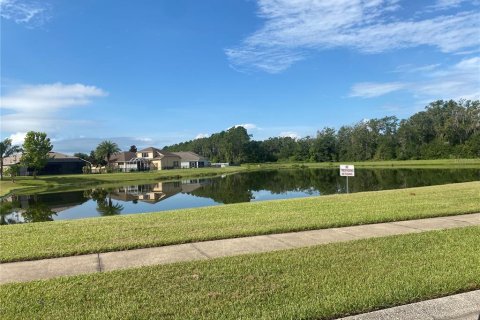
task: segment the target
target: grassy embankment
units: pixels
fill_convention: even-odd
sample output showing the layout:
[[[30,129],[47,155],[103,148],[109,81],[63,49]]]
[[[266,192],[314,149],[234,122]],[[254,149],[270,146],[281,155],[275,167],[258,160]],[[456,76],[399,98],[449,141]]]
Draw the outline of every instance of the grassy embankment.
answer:
[[[154,181],[212,176],[236,173],[244,171],[284,169],[313,168],[338,168],[340,163],[266,163],[262,164],[246,164],[241,166],[222,168],[184,169],[160,171],[123,173],[76,175],[39,176],[35,181],[32,177],[18,177],[16,183],[6,180],[0,182],[0,196],[4,196],[15,190],[23,193],[36,192],[48,192],[81,190],[92,186],[110,187],[122,185],[126,183],[137,184],[148,183]],[[442,160],[420,160],[398,161],[382,161],[348,162],[350,164],[354,164],[358,168],[439,168],[450,169],[473,168],[480,168],[480,159],[444,159]]]
[[[5,319],[23,318],[28,319],[249,319],[328,319],[437,297],[480,288],[480,255],[478,251],[478,240],[480,236],[480,227],[455,229],[364,240],[268,253],[248,255],[205,261],[173,264],[47,280],[0,286],[0,295],[4,302],[0,307],[0,318]]]
[[[345,226],[393,221],[480,212],[480,181],[455,184],[405,189],[322,196],[318,197],[237,204],[153,213],[94,218],[75,220],[0,226],[0,262],[34,259],[166,245],[216,239]]]
[[[476,168],[480,168],[480,159],[440,159],[436,160],[402,160],[380,161],[371,161],[353,162],[349,161],[337,162],[323,162],[319,163],[301,162],[282,162],[274,163],[252,164],[248,164],[242,165],[252,169],[278,169],[297,168],[301,167],[308,168],[338,168],[340,164],[352,164],[359,168],[379,168],[383,169],[394,168],[419,169],[423,168],[436,169],[453,169]]]

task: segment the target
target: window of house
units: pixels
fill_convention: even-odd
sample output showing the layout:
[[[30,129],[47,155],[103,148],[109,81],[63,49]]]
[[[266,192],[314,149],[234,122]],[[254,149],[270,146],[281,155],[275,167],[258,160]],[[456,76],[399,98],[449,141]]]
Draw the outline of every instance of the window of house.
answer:
[[[142,155],[142,157],[147,158],[148,158],[148,153],[147,152],[143,152]]]
[[[179,161],[173,161],[173,165],[174,167],[178,167],[179,165]]]

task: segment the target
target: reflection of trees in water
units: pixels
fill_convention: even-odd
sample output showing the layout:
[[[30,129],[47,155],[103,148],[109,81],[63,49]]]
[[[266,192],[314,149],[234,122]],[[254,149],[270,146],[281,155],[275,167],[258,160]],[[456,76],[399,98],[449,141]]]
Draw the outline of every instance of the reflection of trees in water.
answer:
[[[211,183],[189,193],[198,196],[212,198],[214,201],[222,203],[230,203],[247,202],[252,200],[254,191],[267,190],[274,194],[281,194],[294,191],[312,194],[318,191],[321,193],[335,193],[338,189],[334,170],[272,170],[268,171],[261,171],[231,175],[225,177],[221,179],[212,179]]]
[[[217,202],[224,203],[235,203],[252,201],[254,191],[267,190],[274,194],[280,194],[288,192],[303,192],[310,194],[317,192],[324,194],[342,193],[346,191],[346,177],[340,177],[338,169],[296,169],[294,170],[276,170],[242,173],[211,180],[211,183],[189,193],[196,196],[210,198]],[[349,186],[350,192],[368,191],[412,187],[478,180],[480,176],[479,170],[473,169],[448,170],[440,169],[357,169],[355,177],[349,178]]]
[[[96,209],[99,214],[103,216],[107,216],[116,215],[120,214],[124,208],[120,203],[113,204],[112,200],[111,195],[112,190],[100,189],[93,189],[95,190],[90,190],[89,195],[97,204],[97,208]]]
[[[53,216],[54,216],[58,215],[53,211],[52,211],[50,207],[45,204],[36,202],[32,204],[31,204],[28,209],[24,212],[22,214],[23,219],[24,217],[25,222],[37,222],[54,221]]]
[[[124,209],[123,205],[119,204],[120,203],[113,204],[111,198],[109,197],[108,201],[97,203],[97,211],[103,216],[107,216],[116,215],[120,214],[123,209]]]
[[[0,225],[13,224],[17,223],[16,219],[7,218],[7,216],[13,213],[18,211],[20,208],[20,203],[13,198],[11,198],[11,201],[7,201],[7,199],[3,198],[0,201]]]
[[[180,186],[179,182],[171,183],[163,183],[161,190],[170,195],[184,189],[183,193],[211,199],[219,203],[234,203],[251,201],[256,191],[267,190],[274,194],[283,194],[287,192],[303,192],[309,194],[331,194],[345,192],[345,177],[340,177],[338,169],[304,169],[278,170],[247,172],[228,176],[221,178],[197,180],[198,189]],[[96,209],[99,214],[105,216],[121,214],[125,207],[115,200],[138,202],[136,198],[140,194],[148,192],[156,192],[157,184],[132,186],[120,190],[100,188],[82,191],[59,193],[41,194],[33,196],[20,195],[0,200],[0,224],[18,223],[17,219],[9,215],[17,211],[25,218],[25,222],[50,221],[55,217],[56,213],[71,207],[81,204],[91,199],[96,202]],[[349,179],[349,186],[350,192],[354,192],[401,188],[460,182],[480,180],[480,170],[476,169],[357,169],[354,177]],[[131,191],[132,197],[119,198],[119,194],[129,194]]]
[[[28,197],[28,206],[21,214],[24,222],[37,222],[54,221],[53,217],[57,215],[48,205],[43,203],[39,201],[36,195]],[[5,199],[2,199],[0,205],[0,224],[12,224],[22,222],[11,218],[7,218],[7,216],[15,212],[23,211],[20,201],[17,200],[17,197],[13,196],[10,202]]]

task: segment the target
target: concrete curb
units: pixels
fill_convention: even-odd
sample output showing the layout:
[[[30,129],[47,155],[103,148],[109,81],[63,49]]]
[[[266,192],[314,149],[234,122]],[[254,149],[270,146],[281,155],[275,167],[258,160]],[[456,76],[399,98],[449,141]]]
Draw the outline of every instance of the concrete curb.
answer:
[[[480,320],[480,290],[475,291],[459,294],[431,300],[424,301],[396,307],[377,311],[343,318],[340,320],[375,320],[379,319],[386,320],[398,320],[402,319],[417,320]]]
[[[227,239],[141,249],[130,250],[47,259],[0,264],[0,284],[46,279],[57,277],[108,271],[145,266],[167,264],[187,261],[204,260],[253,253],[259,253],[355,240],[421,232],[435,230],[480,225],[480,213],[445,217],[365,225],[297,232]]]

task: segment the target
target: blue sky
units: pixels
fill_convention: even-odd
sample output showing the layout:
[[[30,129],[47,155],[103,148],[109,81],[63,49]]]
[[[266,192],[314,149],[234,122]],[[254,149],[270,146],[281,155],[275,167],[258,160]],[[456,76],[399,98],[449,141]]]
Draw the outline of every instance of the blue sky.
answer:
[[[326,126],[337,127],[364,119],[392,115],[404,118],[422,109],[428,102],[439,99],[480,99],[480,1],[444,0],[416,1],[382,0],[163,0],[142,0],[136,1],[98,0],[1,0],[1,137],[12,137],[15,143],[20,143],[28,130],[45,131],[52,138],[55,150],[68,153],[91,151],[101,140],[110,139],[126,150],[130,145],[158,147],[203,136],[237,125],[244,125],[256,140],[274,136],[305,137]]]

